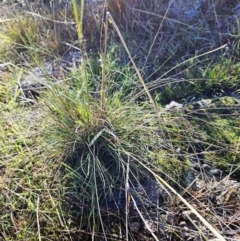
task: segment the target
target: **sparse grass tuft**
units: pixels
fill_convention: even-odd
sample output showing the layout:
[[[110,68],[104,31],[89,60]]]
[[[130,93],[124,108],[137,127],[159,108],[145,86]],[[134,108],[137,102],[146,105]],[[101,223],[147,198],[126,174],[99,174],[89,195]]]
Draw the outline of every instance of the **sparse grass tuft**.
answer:
[[[29,58],[32,52],[40,52],[44,53],[43,48],[40,47],[43,42],[40,42],[43,40],[41,35],[40,28],[41,24],[36,17],[30,16],[16,16],[12,19],[2,26],[0,38],[1,40],[1,56],[5,58],[5,59],[16,60],[20,61],[24,56],[21,57],[22,54]],[[51,44],[48,38],[43,41],[46,43],[49,41],[49,45]],[[28,52],[28,55],[26,55],[26,52]]]
[[[0,26],[0,40],[1,44],[0,49],[1,58],[15,62],[25,61],[31,64],[36,64],[36,55],[38,58],[45,59],[66,52],[78,37],[75,31],[72,13],[71,14],[72,8],[67,8],[65,12],[57,7],[53,10],[49,9],[42,11],[46,16],[41,16],[41,9],[36,8],[36,12],[29,11],[29,6],[20,8],[12,6],[7,9],[2,20],[3,22]]]
[[[224,59],[216,63],[214,62],[208,66],[205,66],[205,68],[200,68],[197,66],[202,64],[200,63],[193,67],[189,67],[189,69],[185,69],[182,73],[183,77],[185,75],[184,79],[178,80],[176,77],[163,79],[162,83],[158,80],[160,84],[155,84],[160,86],[154,86],[154,84],[150,83],[154,88],[158,89],[157,91],[155,91],[158,102],[164,104],[168,104],[172,100],[184,103],[190,102],[193,99],[198,100],[202,98],[210,98],[224,96],[226,95],[231,96],[233,92],[237,92],[240,87],[239,80],[238,82],[239,74],[239,64],[236,62],[229,59]],[[159,93],[159,88],[160,89],[164,90]]]

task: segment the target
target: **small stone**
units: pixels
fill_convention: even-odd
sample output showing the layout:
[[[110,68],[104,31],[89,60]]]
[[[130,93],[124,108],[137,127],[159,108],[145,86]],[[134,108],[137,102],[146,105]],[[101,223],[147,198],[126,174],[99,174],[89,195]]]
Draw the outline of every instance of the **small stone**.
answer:
[[[201,171],[201,168],[199,164],[197,163],[193,163],[192,166],[193,169],[197,171]]]
[[[165,106],[166,109],[171,109],[176,108],[180,109],[184,106],[183,105],[175,101],[171,101],[168,105]]]
[[[209,199],[212,203],[216,203],[216,199],[217,201],[215,193],[210,193],[209,195]]]
[[[198,139],[194,139],[194,143],[197,143],[195,144],[202,142]]]
[[[210,173],[214,176],[218,178],[221,178],[222,176],[222,171],[218,169],[212,169],[214,170],[210,170]]]
[[[181,221],[179,224],[180,227],[182,227],[186,226],[186,222],[185,221]]]
[[[202,166],[205,171],[210,171],[211,170],[211,166],[207,164],[203,164],[203,166]]]
[[[181,148],[179,146],[176,150],[177,155],[178,154],[181,154]]]

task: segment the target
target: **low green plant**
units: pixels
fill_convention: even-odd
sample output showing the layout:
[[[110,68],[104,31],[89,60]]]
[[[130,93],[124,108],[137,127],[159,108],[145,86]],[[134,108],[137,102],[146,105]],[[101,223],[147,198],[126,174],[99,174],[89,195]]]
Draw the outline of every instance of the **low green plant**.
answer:
[[[223,59],[221,62],[213,63],[209,66],[201,67],[198,66],[202,64],[194,64],[194,68],[182,71],[187,74],[180,80],[171,77],[164,79],[163,83],[161,87],[157,87],[150,83],[158,90],[155,93],[159,104],[167,104],[173,100],[177,101],[181,103],[188,103],[192,100],[206,99],[216,97],[227,96],[231,96],[233,92],[237,92],[240,86],[238,81],[239,71],[239,66],[237,62],[227,59]],[[159,93],[160,89],[162,91]]]
[[[39,7],[33,10],[31,4],[21,8],[19,8],[13,5],[8,7],[4,13],[4,18],[0,26],[0,58],[14,63],[18,63],[25,60],[29,64],[36,64],[36,56],[43,60],[44,59],[48,59],[68,51],[70,47],[77,38],[77,35],[73,23],[72,8],[67,8],[65,12],[57,7],[54,7],[55,5],[43,8]],[[61,21],[63,17],[65,20]]]
[[[210,96],[215,90],[234,91],[238,88],[238,64],[231,60],[222,59],[217,63],[217,55],[210,55],[217,43],[208,37],[211,32],[201,20],[191,27],[178,21],[176,26],[162,24],[166,19],[172,23],[173,19],[163,17],[156,13],[159,2],[154,0],[147,2],[121,1],[110,1],[108,18],[103,25],[108,26],[110,31],[104,33],[104,51],[92,56],[85,53],[84,32],[84,26],[93,26],[89,18],[83,18],[84,10],[89,10],[89,5],[84,9],[84,0],[80,6],[80,18],[78,14],[78,5],[74,2],[77,26],[83,60],[80,66],[72,67],[72,72],[66,75],[66,85],[60,86],[54,84],[40,94],[39,102],[32,106],[18,106],[15,102],[19,90],[13,91],[17,78],[1,79],[0,88],[1,115],[0,124],[0,191],[2,195],[0,199],[0,239],[13,240],[69,240],[98,240],[123,239],[134,240],[143,235],[145,239],[158,239],[149,226],[148,219],[154,222],[153,213],[160,220],[164,219],[159,212],[160,208],[153,198],[144,196],[146,191],[141,189],[143,181],[148,181],[148,187],[159,185],[158,180],[166,187],[166,192],[175,195],[204,222],[204,218],[170,186],[180,191],[189,184],[188,176],[191,158],[201,158],[227,170],[239,165],[239,126],[236,100],[214,106],[208,110],[195,106],[192,97]],[[48,52],[54,52],[56,48],[52,30],[49,25],[40,32],[37,18],[23,15],[17,29],[11,21],[1,27],[1,33],[11,33],[1,40],[10,52],[2,51],[2,57],[11,59],[7,54],[25,52],[42,67],[41,54]],[[180,110],[166,110],[160,106],[173,100],[188,103]],[[205,221],[206,226],[222,241],[222,236]],[[136,222],[145,226],[136,232],[131,225]],[[159,106],[155,106],[154,101],[150,97],[155,89]],[[50,30],[50,42],[46,43],[44,36],[45,30]],[[172,225],[169,230],[173,238],[179,236]],[[98,28],[93,39],[87,40],[90,44],[101,32]],[[201,51],[195,48],[200,43],[207,45]],[[196,53],[207,50],[211,51],[199,57]],[[131,218],[128,211],[130,205],[135,216]],[[98,14],[89,14],[102,23]],[[151,207],[146,209],[145,202],[151,203]],[[120,46],[118,37],[120,37],[124,48]],[[138,205],[134,205],[134,198],[138,199]],[[212,15],[207,15],[205,19],[212,19]],[[168,227],[165,220],[160,224]],[[166,31],[161,35],[162,25]],[[147,78],[148,86],[142,76]],[[32,24],[27,31],[27,24]],[[113,32],[117,30],[118,36]],[[98,51],[100,46],[95,46]]]
[[[17,16],[10,20],[5,24],[1,26],[1,33],[0,35],[1,47],[0,51],[1,57],[5,57],[5,59],[16,60],[16,59],[20,60],[21,58],[20,54],[28,51],[26,50],[31,50],[38,51],[40,44],[40,25],[39,21],[35,18],[30,16]]]
[[[40,232],[37,226],[41,226],[41,235],[47,234],[49,238],[49,232],[54,233],[60,224],[59,219],[55,214],[59,212],[58,207],[58,200],[53,196],[57,196],[57,189],[50,191],[53,179],[61,181],[57,167],[54,163],[50,162],[44,151],[46,147],[40,133],[46,123],[44,124],[45,113],[40,107],[37,112],[37,107],[25,110],[15,107],[10,110],[1,111],[0,126],[0,165],[1,175],[0,182],[1,200],[0,198],[1,209],[0,213],[1,217],[0,229],[1,234],[1,238],[6,238],[12,240],[30,240]],[[51,230],[46,232],[50,224]],[[55,188],[60,185],[57,181]]]
[[[74,226],[80,221],[73,217],[81,217],[80,227],[90,231],[92,229],[88,225],[89,220],[96,225],[91,232],[104,232],[109,229],[109,223],[106,219],[114,220],[114,209],[117,210],[115,193],[118,188],[124,188],[126,180],[126,172],[128,160],[130,160],[129,165],[129,177],[131,188],[136,188],[133,183],[140,183],[142,179],[149,177],[150,173],[143,168],[138,162],[152,166],[152,170],[161,173],[157,166],[161,166],[161,171],[167,173],[171,180],[175,180],[177,175],[180,179],[179,172],[176,173],[172,172],[168,162],[160,162],[158,157],[154,154],[166,149],[163,143],[162,135],[159,131],[158,119],[152,109],[148,104],[140,105],[128,100],[120,100],[117,93],[113,96],[106,95],[104,102],[105,106],[104,111],[100,108],[99,99],[95,99],[91,97],[89,106],[83,93],[79,98],[79,89],[70,90],[54,88],[47,95],[44,99],[50,110],[50,116],[53,120],[52,125],[45,129],[45,139],[48,144],[48,151],[55,154],[56,159],[61,160],[63,166],[62,170],[66,182],[65,189],[65,193],[62,197],[65,208],[67,207]],[[77,204],[80,208],[70,205],[77,200]],[[122,204],[118,204],[124,206],[124,196],[122,196]],[[87,214],[89,219],[83,219]],[[108,209],[113,208],[113,213]],[[187,166],[187,162],[181,165]],[[174,161],[180,163],[177,159]],[[66,200],[70,201],[68,205]]]

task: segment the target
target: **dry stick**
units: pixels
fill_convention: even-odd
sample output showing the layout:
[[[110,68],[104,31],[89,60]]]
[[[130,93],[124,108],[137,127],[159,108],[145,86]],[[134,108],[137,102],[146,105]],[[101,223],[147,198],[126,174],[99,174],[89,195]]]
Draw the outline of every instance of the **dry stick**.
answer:
[[[67,24],[65,25],[69,24],[73,25],[77,24],[75,22],[61,21],[56,20],[48,18],[49,17],[45,17],[39,14],[32,12],[25,11],[24,13],[34,16],[35,16],[48,21],[51,22],[63,24]],[[17,20],[15,19],[8,19],[11,20]]]
[[[134,205],[134,207],[137,211],[144,224],[146,228],[151,234],[155,241],[159,241],[159,240],[151,229],[147,222],[144,218],[142,214],[138,208],[136,204],[136,202],[134,198],[132,196],[131,199],[133,201]]]
[[[157,108],[153,99],[143,79],[139,71],[139,70],[136,65],[132,58],[132,57],[126,45],[122,35],[118,27],[109,11],[107,11],[106,15],[111,21],[124,47],[132,63],[137,74],[140,81],[143,86],[143,87],[149,98],[151,103],[152,103],[156,112],[157,115]]]
[[[140,165],[141,165],[145,168],[151,173],[164,185],[172,192],[194,213],[207,228],[221,241],[226,241],[226,239],[217,231],[214,228],[211,224],[200,215],[194,207],[177,192],[165,181],[159,176],[156,174],[149,168],[144,164],[136,159],[134,159],[138,161]]]
[[[104,109],[104,92],[105,76],[105,68],[106,60],[107,44],[108,28],[108,20],[106,15],[105,15],[104,34],[104,52],[102,62],[102,66],[101,64],[102,70],[102,75],[101,92],[101,104],[100,102],[101,107],[101,111],[105,110]]]
[[[130,197],[131,199],[129,188],[130,190],[129,185],[129,163],[130,157],[128,156],[126,175],[125,190],[125,200],[126,198],[125,205],[125,209],[126,215],[125,219],[126,225],[126,239],[127,241],[129,240],[128,237],[128,221],[129,209]]]
[[[124,47],[132,63],[140,81],[143,87],[145,92],[146,92],[148,97],[149,97],[150,101],[152,104],[154,108],[154,110],[158,119],[160,128],[161,128],[160,117],[155,103],[144,81],[139,71],[139,70],[136,65],[131,55],[120,31],[112,16],[109,11],[106,12],[107,20],[110,19]],[[162,129],[162,135],[165,136],[165,135]]]
[[[13,19],[0,19],[0,23],[3,23],[9,21],[14,21],[18,19],[15,18],[11,18]]]
[[[41,241],[40,227],[39,218],[39,196],[38,194],[37,203],[36,213],[37,221],[38,235],[38,240]]]

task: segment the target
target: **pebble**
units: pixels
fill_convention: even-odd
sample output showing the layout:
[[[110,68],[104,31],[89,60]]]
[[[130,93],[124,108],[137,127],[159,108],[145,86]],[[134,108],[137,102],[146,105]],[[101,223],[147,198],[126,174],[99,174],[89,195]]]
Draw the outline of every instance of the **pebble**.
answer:
[[[218,178],[221,178],[222,176],[222,171],[218,169],[212,169],[214,170],[210,170],[210,173],[214,176]]]
[[[192,166],[193,169],[200,172],[201,171],[201,167],[200,167],[199,163],[193,163]]]
[[[211,170],[211,166],[207,164],[203,164],[203,166],[202,166],[205,171],[210,171]]]

